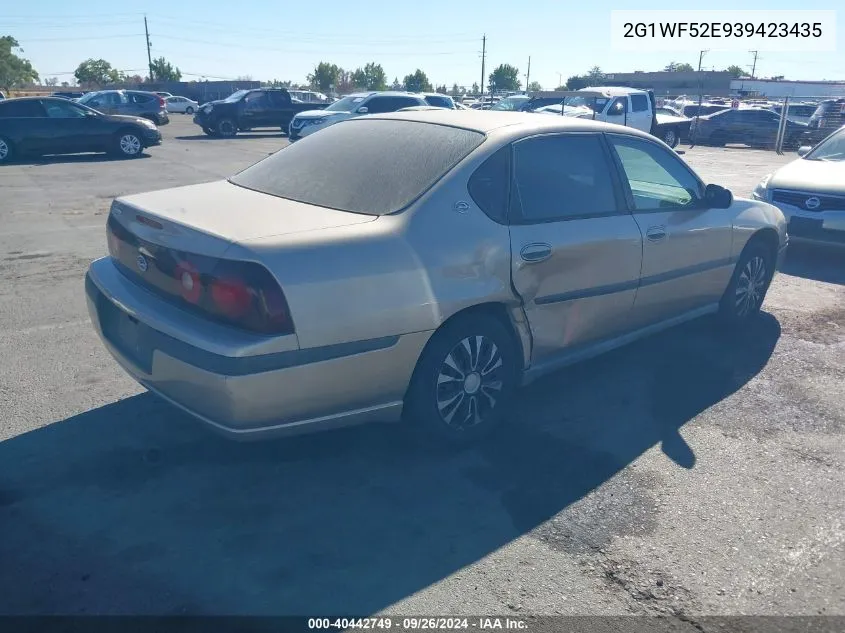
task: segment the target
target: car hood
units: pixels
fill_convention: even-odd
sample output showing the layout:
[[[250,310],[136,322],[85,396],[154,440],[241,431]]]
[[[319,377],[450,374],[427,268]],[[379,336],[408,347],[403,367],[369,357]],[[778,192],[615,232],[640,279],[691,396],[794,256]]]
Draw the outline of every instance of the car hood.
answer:
[[[102,114],[105,119],[117,123],[133,123],[144,127],[148,127],[149,120],[144,118],[130,115],[124,115]]]
[[[256,238],[318,230],[374,221],[377,217],[314,206],[258,192],[222,180],[208,183],[180,187],[121,197],[116,201],[122,205],[128,205],[146,215],[177,224],[227,241],[238,242]]]
[[[346,111],[327,111],[314,109],[316,110],[306,110],[295,114],[296,118],[315,119],[327,118],[333,116],[348,116],[353,113]]]
[[[825,161],[807,160],[802,158],[791,162],[774,173],[768,184],[768,189],[789,189],[836,195],[845,195],[845,161]]]

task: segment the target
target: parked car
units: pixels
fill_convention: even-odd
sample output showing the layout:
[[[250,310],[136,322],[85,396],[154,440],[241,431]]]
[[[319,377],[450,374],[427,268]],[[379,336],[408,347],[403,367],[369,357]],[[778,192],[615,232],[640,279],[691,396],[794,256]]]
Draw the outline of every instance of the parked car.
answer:
[[[198,102],[192,100],[181,96],[171,96],[165,98],[165,107],[169,113],[178,113],[193,114],[199,107]]]
[[[698,116],[703,116],[712,114],[729,109],[729,107],[721,104],[711,104],[705,103],[701,105],[696,104],[683,106],[681,113],[684,117],[691,118]]]
[[[25,97],[5,100],[0,103],[0,163],[7,162],[18,156],[91,152],[108,152],[125,157],[135,157],[141,154],[144,148],[161,144],[161,134],[155,125],[148,120],[140,117],[110,115],[104,114],[78,103],[57,97]]]
[[[820,102],[808,122],[807,132],[803,140],[803,142],[811,145],[817,143],[827,137],[832,131],[836,130],[845,125],[845,98],[840,98],[836,99],[828,99]]]
[[[107,349],[139,383],[219,430],[241,439],[307,431],[369,421],[404,421],[447,441],[468,442],[496,428],[518,386],[556,369],[690,319],[717,312],[729,325],[751,324],[757,315],[787,240],[784,215],[763,201],[734,200],[729,190],[702,181],[677,154],[652,137],[634,129],[565,117],[438,110],[375,115],[346,120],[290,145],[227,180],[122,197],[113,202],[107,224],[109,255],[90,264],[85,283],[89,315]]]
[[[164,125],[170,122],[163,98],[151,92],[128,90],[102,90],[88,93],[79,99],[78,103],[82,104],[106,114],[127,115],[146,118],[158,125]]]
[[[288,136],[293,141],[339,122],[366,114],[371,114],[393,112],[410,106],[425,106],[430,105],[419,95],[414,93],[393,91],[378,92],[374,91],[351,94],[323,109],[301,112],[294,117],[290,124]]]
[[[428,105],[449,109],[456,109],[456,105],[452,97],[439,93],[420,93],[420,94]]]
[[[817,109],[817,104],[791,103],[788,106],[787,118],[794,121],[802,123],[809,123],[810,119]],[[783,105],[780,103],[769,106],[769,109],[779,114],[782,112]]]
[[[292,99],[298,102],[316,104],[325,104],[327,105],[333,101],[327,96],[325,94],[313,91],[297,90],[288,90],[289,93]]]
[[[790,238],[799,241],[817,242],[845,246],[845,126],[833,133],[814,147],[804,146],[799,149],[799,158],[763,178],[752,193],[755,199],[768,202],[778,207],[788,220],[788,231]]]
[[[722,146],[729,143],[744,144],[753,147],[774,147],[781,119],[780,115],[770,110],[762,108],[747,108],[745,109],[728,109],[693,119],[690,129],[691,143],[705,145]],[[807,125],[787,119],[784,135],[784,147],[797,148],[801,143],[801,138],[807,129]]]
[[[287,133],[291,121],[296,113],[322,107],[318,104],[294,102],[286,89],[268,89],[239,90],[225,99],[213,101],[203,104],[197,111],[193,121],[203,129],[206,134],[214,136],[233,137],[239,132],[262,128],[278,128]]]

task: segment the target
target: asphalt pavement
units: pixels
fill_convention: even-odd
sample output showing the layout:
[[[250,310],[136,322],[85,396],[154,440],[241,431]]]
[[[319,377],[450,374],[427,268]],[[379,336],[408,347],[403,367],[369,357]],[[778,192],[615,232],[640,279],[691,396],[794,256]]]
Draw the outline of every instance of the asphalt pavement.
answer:
[[[796,248],[773,286],[756,327],[741,335],[726,335],[706,320],[689,324],[552,375],[524,390],[506,435],[461,453],[428,452],[415,445],[396,426],[370,426],[264,443],[238,444],[218,437],[134,384],[107,354],[87,321],[82,279],[89,261],[106,253],[104,222],[113,196],[225,178],[286,144],[282,135],[254,133],[227,140],[208,138],[183,115],[162,128],[165,142],[135,161],[92,156],[46,158],[0,167],[0,584],[0,613],[33,614],[543,614],[673,614],[694,626],[707,615],[845,615],[845,389],[845,256]],[[746,196],[765,173],[795,157],[751,150],[694,148],[684,156],[703,177]]]

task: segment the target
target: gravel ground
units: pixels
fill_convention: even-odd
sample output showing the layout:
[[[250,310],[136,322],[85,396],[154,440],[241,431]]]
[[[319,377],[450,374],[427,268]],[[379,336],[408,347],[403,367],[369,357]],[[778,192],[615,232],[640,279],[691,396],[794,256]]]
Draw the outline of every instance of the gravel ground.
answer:
[[[88,262],[105,253],[104,220],[113,196],[222,178],[286,144],[282,136],[253,134],[230,140],[209,140],[183,115],[163,128],[165,143],[134,162],[87,156],[47,159],[0,168],[0,393],[3,403],[0,431],[0,613],[169,614],[526,614],[674,615],[704,631],[708,615],[845,615],[845,444],[843,440],[845,357],[845,270],[842,254],[795,250],[773,286],[756,329],[742,336],[720,334],[708,321],[695,322],[545,378],[523,392],[510,435],[461,454],[429,454],[416,449],[395,427],[373,426],[260,444],[230,444],[143,391],[107,355],[86,320],[82,280]],[[706,178],[746,196],[761,176],[792,158],[751,150],[693,148],[684,157]]]

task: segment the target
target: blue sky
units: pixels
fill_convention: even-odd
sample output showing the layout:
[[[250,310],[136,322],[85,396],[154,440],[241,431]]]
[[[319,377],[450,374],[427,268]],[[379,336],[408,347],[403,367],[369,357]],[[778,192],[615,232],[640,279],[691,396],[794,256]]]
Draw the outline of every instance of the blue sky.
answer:
[[[187,2],[152,0],[128,4],[105,0],[70,3],[63,0],[34,0],[29,3],[6,2],[0,9],[0,34],[13,34],[41,75],[66,80],[79,63],[88,57],[103,58],[120,70],[146,72],[143,16],[147,14],[154,57],[162,55],[180,68],[188,79],[228,79],[248,75],[256,79],[277,79],[303,82],[318,61],[325,60],[351,70],[373,60],[383,65],[390,81],[421,67],[433,83],[469,85],[481,79],[481,34],[487,34],[488,70],[501,63],[516,65],[524,75],[531,56],[531,79],[550,89],[570,75],[582,73],[596,65],[607,71],[658,70],[671,61],[698,63],[696,52],[620,53],[611,50],[609,36],[611,9],[759,9],[838,9],[839,2],[830,1],[801,4],[779,0],[747,0],[741,4],[716,0],[694,8],[675,1],[644,4],[619,0],[596,2],[468,0],[370,1],[331,0],[285,3],[268,0],[195,0]],[[785,75],[789,79],[845,79],[845,10],[837,16],[837,53],[760,53],[757,65],[757,76]],[[731,64],[751,67],[751,53],[713,51],[704,58],[704,68],[722,69]]]

